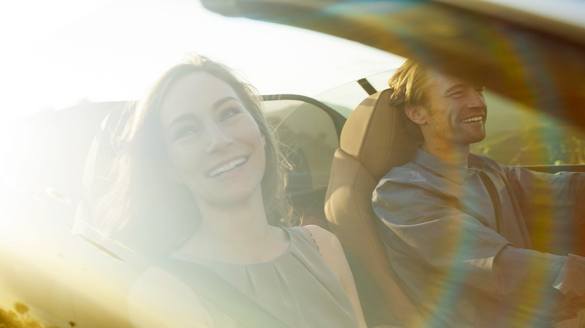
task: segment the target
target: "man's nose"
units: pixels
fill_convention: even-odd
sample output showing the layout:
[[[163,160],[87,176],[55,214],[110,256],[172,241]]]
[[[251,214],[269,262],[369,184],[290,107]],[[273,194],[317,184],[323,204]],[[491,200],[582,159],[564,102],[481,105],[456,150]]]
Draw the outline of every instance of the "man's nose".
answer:
[[[212,152],[222,148],[232,143],[233,139],[231,135],[225,131],[222,127],[216,124],[210,124],[206,130],[206,135],[207,141],[206,152]]]
[[[472,90],[468,105],[473,108],[477,107],[481,107],[485,108],[486,106],[485,100],[482,91]]]

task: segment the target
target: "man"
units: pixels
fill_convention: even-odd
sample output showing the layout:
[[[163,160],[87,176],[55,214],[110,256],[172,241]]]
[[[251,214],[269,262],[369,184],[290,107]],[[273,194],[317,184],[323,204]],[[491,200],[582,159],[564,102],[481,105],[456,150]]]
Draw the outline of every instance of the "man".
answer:
[[[583,213],[575,213],[580,200],[585,200],[585,174],[567,173],[553,175],[533,172],[525,169],[503,166],[487,158],[470,154],[470,145],[484,139],[487,110],[481,88],[422,66],[410,60],[401,66],[389,82],[392,91],[391,106],[404,113],[405,124],[410,125],[413,138],[417,138],[421,145],[412,161],[402,166],[393,168],[379,183],[373,194],[373,209],[384,225],[384,239],[393,270],[401,281],[405,291],[420,309],[426,321],[423,325],[469,327],[548,326],[553,321],[576,315],[585,300],[585,258],[573,255],[561,256],[534,251],[530,233],[534,226],[566,222]]]

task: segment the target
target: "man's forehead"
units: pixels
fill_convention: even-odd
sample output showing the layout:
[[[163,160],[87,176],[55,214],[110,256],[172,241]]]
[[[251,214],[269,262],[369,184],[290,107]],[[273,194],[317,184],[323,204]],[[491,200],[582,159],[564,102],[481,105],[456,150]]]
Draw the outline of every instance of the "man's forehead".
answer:
[[[446,90],[456,85],[461,84],[469,84],[469,83],[459,78],[442,73],[434,70],[429,70],[429,80],[431,86],[436,88],[440,91]]]

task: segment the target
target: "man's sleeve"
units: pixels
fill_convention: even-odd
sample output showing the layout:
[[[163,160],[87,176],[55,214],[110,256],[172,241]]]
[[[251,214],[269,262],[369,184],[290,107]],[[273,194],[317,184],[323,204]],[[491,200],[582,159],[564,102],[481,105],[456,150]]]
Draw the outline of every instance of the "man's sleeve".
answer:
[[[449,206],[448,201],[428,191],[412,185],[399,183],[391,180],[383,180],[373,193],[373,208],[375,213],[396,238],[392,243],[396,243],[402,250],[406,250],[413,260],[417,260],[435,270],[447,273],[446,279],[465,283],[490,293],[498,288],[497,278],[494,272],[494,259],[503,248],[509,244],[503,237],[474,218],[455,208]]]
[[[449,206],[449,202],[438,195],[414,185],[400,183],[389,179],[381,182],[373,194],[373,207],[376,214],[397,239],[389,243],[397,245],[408,252],[413,260],[419,260],[421,264],[443,273],[448,281],[456,283],[464,283],[495,297],[507,295],[518,290],[531,275],[536,273],[546,281],[541,280],[536,289],[546,286],[550,288],[564,261],[564,257],[527,250],[520,250],[514,247],[502,236],[473,217],[461,211],[454,206]],[[538,268],[529,265],[538,262]],[[521,263],[528,264],[520,268]]]
[[[555,174],[548,174],[517,167],[503,167],[506,176],[510,184],[512,191],[517,198],[536,248],[547,251],[563,253],[570,252],[585,252],[583,245],[585,245],[585,173],[573,173],[563,172]]]
[[[535,245],[539,248],[563,253],[576,252],[582,256],[569,255],[562,269],[553,286],[564,294],[585,297],[585,256],[584,258],[585,248],[585,173],[563,172],[551,174],[537,172],[517,167],[503,167],[520,200]]]

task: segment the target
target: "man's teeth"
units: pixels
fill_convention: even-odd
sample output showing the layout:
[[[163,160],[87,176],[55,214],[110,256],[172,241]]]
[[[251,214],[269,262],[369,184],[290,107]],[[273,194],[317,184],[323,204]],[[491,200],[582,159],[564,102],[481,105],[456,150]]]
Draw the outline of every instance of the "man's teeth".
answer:
[[[469,118],[468,118],[462,121],[465,123],[470,123],[479,122],[483,121],[483,117],[481,116],[477,116]]]
[[[211,177],[214,177],[220,175],[244,164],[247,160],[245,157],[241,157],[224,164],[217,168],[212,170],[208,175]]]

